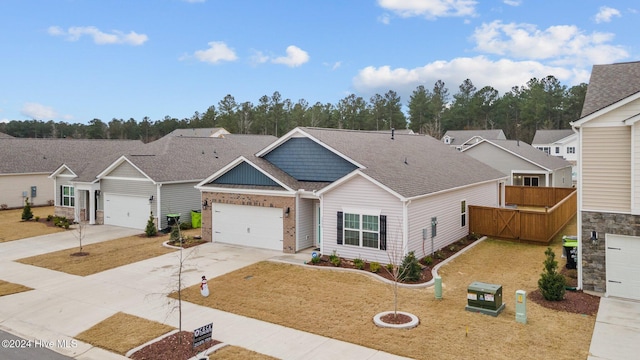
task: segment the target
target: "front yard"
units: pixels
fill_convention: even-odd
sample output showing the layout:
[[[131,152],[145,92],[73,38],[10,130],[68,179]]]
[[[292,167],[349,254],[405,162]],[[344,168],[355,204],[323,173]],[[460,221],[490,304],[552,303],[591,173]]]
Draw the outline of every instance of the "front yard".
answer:
[[[53,226],[49,226],[41,222],[36,222],[35,220],[25,221],[21,221],[22,209],[13,209],[11,210],[4,210],[0,211],[0,243],[10,241],[31,237],[49,234],[66,230]],[[53,215],[54,211],[54,206],[49,206],[45,207],[31,207],[34,217],[39,217],[43,221],[49,215]]]

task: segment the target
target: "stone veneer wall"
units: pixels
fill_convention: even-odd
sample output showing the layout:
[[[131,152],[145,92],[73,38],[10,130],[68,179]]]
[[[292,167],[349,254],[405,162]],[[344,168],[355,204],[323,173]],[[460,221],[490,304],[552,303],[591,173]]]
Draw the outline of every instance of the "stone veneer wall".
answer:
[[[54,211],[54,216],[61,217],[65,217],[69,220],[75,220],[75,216],[74,209],[75,208],[71,207],[55,206]]]
[[[606,292],[606,262],[605,233],[612,234],[634,236],[640,236],[640,216],[626,214],[606,213],[581,211],[582,227],[582,273],[583,289],[602,293]],[[590,239],[591,231],[597,231],[599,240],[597,245],[593,245]]]
[[[291,197],[270,196],[262,195],[253,195],[233,193],[202,192],[202,201],[206,200],[211,205],[202,211],[202,236],[204,240],[212,241],[211,204],[218,203],[241,205],[270,207],[283,209],[290,208],[290,213],[288,217],[283,216],[283,252],[288,253],[295,253],[296,249],[295,198]]]

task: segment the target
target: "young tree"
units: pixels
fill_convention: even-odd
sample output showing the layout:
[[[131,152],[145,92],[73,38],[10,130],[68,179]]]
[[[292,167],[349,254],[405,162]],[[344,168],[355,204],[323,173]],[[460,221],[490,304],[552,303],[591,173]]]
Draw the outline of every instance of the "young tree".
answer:
[[[86,235],[86,221],[84,221],[80,220],[78,223],[76,228],[74,232],[74,236],[75,236],[79,243],[79,251],[75,253],[71,254],[74,256],[85,256],[89,254],[90,253],[84,252],[83,251],[83,241]]]
[[[25,204],[23,208],[22,217],[21,217],[23,221],[28,221],[32,219],[34,215],[33,215],[30,204],[29,203],[29,197],[25,198]]]
[[[545,252],[546,257],[544,264],[545,272],[541,274],[541,276],[538,282],[538,287],[545,299],[551,301],[558,301],[564,298],[566,282],[564,276],[556,271],[558,263],[555,259],[555,255],[550,246]]]
[[[157,235],[157,228],[154,221],[153,212],[151,212],[148,220],[147,223],[145,230],[147,237],[151,237]]]

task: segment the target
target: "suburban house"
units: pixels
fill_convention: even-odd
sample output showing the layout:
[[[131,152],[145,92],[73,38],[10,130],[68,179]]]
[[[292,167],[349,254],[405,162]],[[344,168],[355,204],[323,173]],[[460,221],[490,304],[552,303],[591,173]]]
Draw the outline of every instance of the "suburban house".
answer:
[[[500,171],[509,177],[508,185],[525,186],[572,187],[572,164],[559,157],[552,156],[538,150],[527,143],[517,140],[493,140],[483,139],[462,149],[462,152]]]
[[[577,175],[578,139],[578,135],[571,129],[561,129],[559,130],[537,130],[534,136],[532,146],[548,154],[555,156],[559,156],[570,162],[572,165],[572,178],[574,186],[577,180]]]
[[[450,130],[445,133],[441,140],[446,144],[459,150],[461,150],[478,142],[483,139],[494,140],[507,140],[503,130],[497,129],[495,130]]]
[[[223,137],[226,135],[230,134],[226,129],[222,128],[188,128],[186,129],[176,129],[167,135],[170,136],[174,136],[197,137]]]
[[[405,256],[410,250],[423,257],[468,235],[468,205],[500,206],[506,175],[428,136],[398,134],[393,131],[379,132],[298,127],[251,155],[238,157],[220,170],[213,173],[196,187],[202,192],[203,216],[203,238],[208,240],[277,250],[291,253],[311,247],[318,247],[323,254],[335,253],[346,258],[358,258],[386,263],[398,261],[391,256]]]
[[[7,139],[14,138],[13,136],[6,134],[7,133],[0,132],[0,139]]]
[[[56,179],[57,188],[69,187],[75,195],[74,203],[56,203],[56,214],[67,211],[67,216],[86,221],[90,224],[106,224],[140,229],[144,229],[152,213],[159,228],[165,228],[168,224],[167,214],[189,223],[192,210],[201,210],[200,193],[193,187],[204,178],[239,156],[252,154],[274,141],[275,137],[256,135],[226,135],[222,137],[203,137],[167,136],[129,151],[120,151],[118,155],[102,159],[96,158],[93,163],[87,162],[86,167],[80,167],[76,164],[63,164],[51,176]]]
[[[578,254],[578,282],[581,289],[603,293],[609,296],[640,300],[640,182],[640,61],[607,65],[595,65],[592,70],[581,117],[571,124],[578,134],[579,151],[578,156]]]
[[[2,150],[0,154],[0,204],[9,208],[16,208],[24,206],[25,198],[29,198],[30,205],[43,206],[70,200],[63,200],[60,193],[54,184],[54,180],[48,176],[65,162],[83,164],[90,159],[103,157],[108,154],[143,144],[139,141],[119,140],[53,139],[31,138],[1,138],[0,143]]]

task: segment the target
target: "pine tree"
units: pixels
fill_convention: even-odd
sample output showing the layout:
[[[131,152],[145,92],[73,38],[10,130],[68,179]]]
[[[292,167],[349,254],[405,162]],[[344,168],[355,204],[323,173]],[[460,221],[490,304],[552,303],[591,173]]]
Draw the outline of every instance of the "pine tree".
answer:
[[[27,221],[32,219],[34,215],[33,215],[30,204],[29,203],[29,197],[25,198],[25,206],[23,207],[22,218],[23,221]]]
[[[151,213],[147,223],[145,230],[147,237],[151,237],[157,235],[157,230],[152,211]]]
[[[538,282],[538,286],[544,298],[550,301],[559,301],[564,298],[566,282],[564,276],[556,271],[558,263],[555,260],[555,255],[551,248],[548,248],[545,252],[546,258],[544,262],[545,272],[541,274],[541,277]]]

